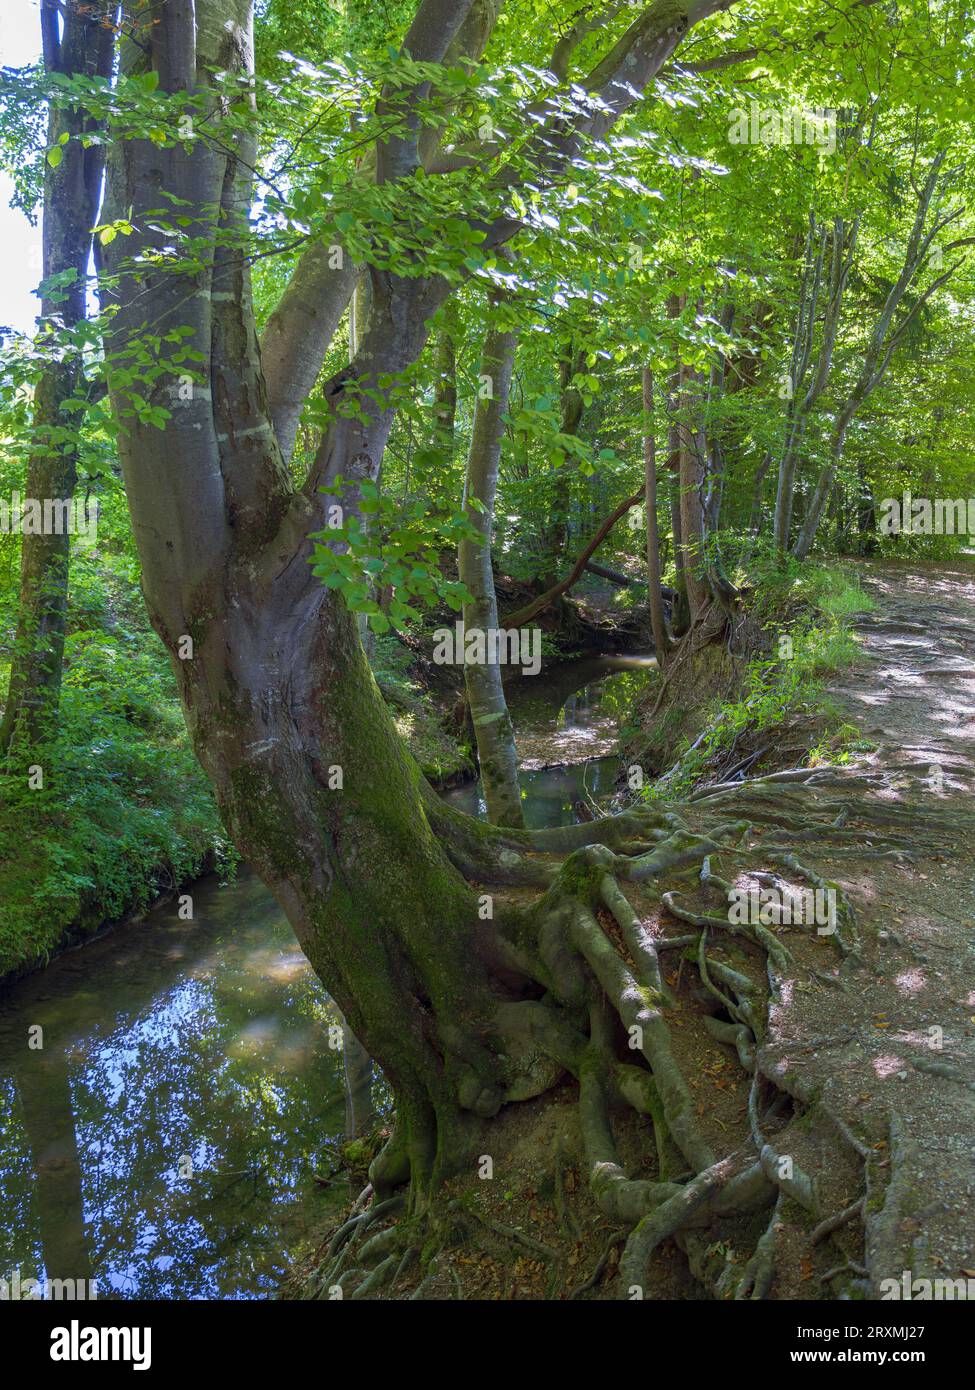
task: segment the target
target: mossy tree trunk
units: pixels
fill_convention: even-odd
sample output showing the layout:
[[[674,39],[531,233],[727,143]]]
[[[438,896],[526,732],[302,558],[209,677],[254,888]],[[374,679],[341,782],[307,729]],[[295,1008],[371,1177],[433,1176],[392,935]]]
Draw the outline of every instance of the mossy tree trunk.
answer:
[[[379,1192],[410,1177],[414,1206],[424,1207],[440,1179],[479,1152],[485,1124],[505,1102],[536,1094],[553,1081],[552,1066],[536,1074],[527,1058],[538,1052],[526,1022],[547,987],[577,1012],[588,988],[576,965],[567,971],[545,925],[564,916],[553,887],[532,909],[505,912],[480,890],[485,881],[551,884],[555,868],[533,862],[539,850],[571,851],[594,840],[647,839],[636,818],[536,833],[483,825],[446,808],[429,789],[400,739],[367,664],[353,618],[340,595],[321,586],[309,570],[310,533],[324,529],[327,503],[319,489],[339,476],[352,482],[342,501],[348,512],[357,509],[357,482],[378,478],[394,408],[389,386],[421,355],[430,320],[452,291],[439,277],[371,269],[372,309],[352,364],[324,387],[327,399],[340,406],[354,379],[369,384],[354,417],[335,412],[303,487],[295,488],[285,462],[294,437],[293,383],[284,372],[266,378],[252,310],[248,268],[236,241],[246,230],[256,153],[254,136],[239,129],[220,138],[161,146],[132,139],[114,146],[109,179],[110,211],[126,213],[136,230],[107,249],[120,294],[110,347],[122,353],[149,320],[158,334],[180,326],[205,363],[205,381],[186,394],[174,379],[157,382],[151,397],[172,415],[162,431],[132,417],[118,398],[119,450],[150,617],[172,660],[191,738],[237,847],[277,897],[310,961],[368,1053],[381,1065],[397,1097],[396,1131],[372,1173]],[[172,0],[164,7],[135,5],[125,66],[155,69],[162,93],[208,92],[213,68],[249,74],[253,55],[251,0]],[[708,1],[685,10],[661,3],[640,16],[584,81],[605,98],[574,128],[562,118],[544,137],[544,160],[572,159],[581,134],[602,137],[671,56],[688,27],[723,5]],[[455,0],[423,0],[404,43],[417,62],[440,63],[471,22],[483,49],[482,6]],[[325,357],[319,316],[298,312],[290,289],[274,322],[274,361],[295,361],[313,381]],[[153,224],[161,188],[184,203],[198,257],[185,272],[157,269],[170,235]],[[412,177],[419,167],[418,121],[377,142],[376,178],[387,184]],[[592,951],[590,912],[607,864],[572,869],[565,883],[589,904],[574,910],[575,933]],[[352,292],[344,280],[336,292],[313,243],[294,273],[303,295]],[[520,230],[502,218],[486,235],[489,250]],[[684,844],[658,862],[693,862]],[[213,126],[219,130],[219,99],[213,94]]]

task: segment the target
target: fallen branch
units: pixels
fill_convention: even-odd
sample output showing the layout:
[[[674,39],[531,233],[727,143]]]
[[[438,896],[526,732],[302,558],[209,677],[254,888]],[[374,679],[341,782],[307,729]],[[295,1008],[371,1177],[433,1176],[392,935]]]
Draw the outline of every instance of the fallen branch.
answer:
[[[592,555],[618,520],[643,499],[642,489],[622,501],[602,523],[589,543],[577,558],[568,576],[512,614],[505,616],[504,623],[507,628],[517,628],[527,623],[552,602],[570,589],[580,578]]]

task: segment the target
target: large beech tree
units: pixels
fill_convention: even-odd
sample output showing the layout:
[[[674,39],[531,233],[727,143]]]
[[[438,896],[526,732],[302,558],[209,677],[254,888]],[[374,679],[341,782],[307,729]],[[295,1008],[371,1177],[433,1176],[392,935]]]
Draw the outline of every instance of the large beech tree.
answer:
[[[783,1188],[814,1211],[810,1184],[800,1171],[785,1178],[755,1119],[756,1144],[726,1158],[713,1152],[695,1119],[689,1084],[672,1054],[658,952],[620,886],[694,867],[741,838],[743,823],[716,819],[704,834],[664,808],[542,832],[482,824],[449,808],[433,792],[404,748],[370,672],[351,611],[311,570],[312,534],[324,529],[330,489],[344,483],[343,506],[354,513],[361,484],[378,480],[395,409],[395,385],[419,358],[436,315],[458,282],[405,253],[398,268],[378,254],[370,268],[370,313],[352,361],[323,387],[329,422],[307,477],[296,483],[289,468],[299,411],[321,372],[328,344],[361,270],[312,238],[260,341],[251,300],[247,251],[258,147],[245,116],[251,88],[217,81],[218,71],[248,79],[253,59],[251,0],[168,0],[136,8],[123,71],[156,73],[160,94],[184,94],[206,113],[193,136],[173,141],[129,138],[116,143],[109,173],[110,214],[133,230],[111,241],[105,297],[116,309],[109,348],[117,362],[134,340],[183,328],[204,367],[191,392],[175,376],[158,381],[151,401],[170,412],[164,427],[133,412],[124,390],[115,390],[121,460],[151,619],[172,658],[192,740],[236,844],[281,903],[308,958],[396,1094],[396,1125],[370,1176],[381,1199],[408,1180],[412,1213],[427,1213],[442,1179],[482,1154],[500,1107],[541,1093],[567,1070],[579,1077],[582,1124],[594,1193],[611,1220],[636,1225],[624,1273],[637,1281],[650,1249],[698,1208],[768,1207]],[[514,189],[530,155],[539,182],[556,180],[640,100],[687,34],[730,0],[657,0],[632,14],[583,9],[539,65],[594,97],[568,106],[543,97],[533,111],[531,148],[521,163],[502,164],[494,185]],[[439,151],[428,107],[432,69],[415,66],[376,97],[379,134],[359,178],[408,202],[425,182],[478,157],[459,149]],[[491,0],[422,0],[402,45],[413,64],[444,65],[485,51],[500,7]],[[619,1102],[652,1116],[688,1182],[630,1180],[619,1163],[608,1115]],[[721,977],[735,1021],[724,1026],[746,1055],[759,1028],[753,1003],[729,1000],[742,979],[729,969]],[[158,211],[165,198],[181,209],[194,256],[174,257]],[[521,234],[521,217],[505,213],[477,227],[486,254]],[[534,903],[504,904],[504,885],[539,887]],[[620,953],[596,918],[609,912],[627,945]],[[602,53],[587,72],[578,58],[602,41]],[[766,931],[759,943],[781,962],[781,950]],[[620,1058],[620,1026],[638,1044]]]
[[[228,148],[216,140],[162,146],[132,138],[118,143],[110,173],[111,216],[127,216],[136,231],[111,245],[118,286],[113,350],[145,331],[192,326],[191,345],[206,358],[206,381],[183,400],[176,379],[156,389],[172,416],[162,431],[120,410],[120,452],[149,611],[173,660],[193,742],[236,843],[281,902],[309,959],[397,1093],[397,1132],[375,1174],[380,1186],[412,1176],[415,1201],[424,1202],[433,1181],[472,1155],[481,1125],[509,1098],[532,1088],[519,1069],[511,973],[529,968],[523,938],[538,914],[485,928],[471,881],[538,876],[524,861],[525,852],[620,835],[618,825],[534,834],[486,830],[441,806],[405,752],[369,671],[351,613],[310,573],[308,535],[325,525],[322,484],[377,477],[393,414],[378,383],[408,369],[423,349],[431,318],[452,291],[447,278],[373,270],[371,316],[349,375],[378,386],[359,417],[335,419],[303,486],[293,487],[284,460],[294,433],[296,369],[290,366],[265,377],[243,257],[215,234],[247,219],[252,194],[253,138],[238,130]],[[163,93],[198,93],[212,82],[212,68],[250,73],[253,45],[251,0],[168,0],[125,53],[127,73],[151,65]],[[564,164],[583,139],[602,136],[635,101],[693,25],[726,6],[725,0],[659,1],[637,16],[584,81],[602,100],[587,118],[554,119],[545,137],[545,160]],[[337,315],[329,307],[352,291],[315,244],[306,251],[266,335],[275,363],[300,364],[310,390]],[[466,0],[423,0],[403,47],[418,62],[441,63],[454,43],[483,30],[483,10]],[[153,262],[167,238],[150,227],[162,190],[191,209],[197,238],[214,246],[209,258],[186,273]],[[421,164],[417,123],[377,144],[376,179],[407,185]],[[508,219],[488,233],[499,244],[519,231]]]

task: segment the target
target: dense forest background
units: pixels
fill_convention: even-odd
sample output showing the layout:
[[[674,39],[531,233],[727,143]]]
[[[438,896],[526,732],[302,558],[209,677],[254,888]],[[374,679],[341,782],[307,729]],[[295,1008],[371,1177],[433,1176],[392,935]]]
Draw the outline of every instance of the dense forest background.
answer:
[[[583,652],[655,650],[659,665],[620,722],[624,759],[613,808],[649,810],[725,778],[790,766],[844,765],[861,735],[822,701],[822,681],[857,657],[849,616],[868,607],[859,562],[968,566],[975,352],[972,21],[964,2],[588,5],[256,0],[198,4],[192,62],[182,49],[194,7],[41,1],[38,63],[0,73],[0,158],[24,215],[44,228],[36,331],[4,333],[0,370],[0,764],[0,977],[38,967],[64,944],[214,869],[227,876],[275,833],[245,802],[237,764],[224,780],[214,677],[202,704],[184,679],[180,642],[209,652],[209,563],[226,543],[252,578],[289,523],[313,539],[299,560],[354,627],[399,736],[436,787],[481,774],[488,819],[519,834],[521,810],[511,730],[497,663],[445,669],[435,656],[437,631],[455,626],[536,629],[545,668]],[[229,541],[206,532],[210,484],[189,429],[203,399],[216,421]],[[9,523],[22,499],[64,498],[97,524],[85,535]],[[325,704],[364,747],[378,725],[347,691]],[[163,548],[195,597],[175,616],[167,606]],[[359,815],[397,836],[358,784]],[[343,629],[314,652],[325,681]],[[296,521],[285,499],[312,499]]]

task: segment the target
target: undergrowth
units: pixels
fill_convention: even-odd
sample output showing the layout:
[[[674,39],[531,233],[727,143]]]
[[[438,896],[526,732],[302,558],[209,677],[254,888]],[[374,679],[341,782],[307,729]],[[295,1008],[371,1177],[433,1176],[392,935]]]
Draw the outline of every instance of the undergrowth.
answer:
[[[173,678],[162,647],[145,618],[134,571],[127,556],[107,550],[97,557],[79,554],[73,563],[70,620],[58,732],[49,745],[26,752],[13,747],[9,760],[0,766],[0,977],[45,963],[60,945],[122,915],[146,907],[160,892],[185,882],[211,865],[227,869],[235,860],[205,778],[189,746]]]
[[[667,775],[642,789],[646,801],[685,795],[698,783],[728,769],[729,755],[769,744],[769,735],[802,725],[807,733],[807,765],[845,762],[863,745],[858,731],[843,720],[826,695],[824,678],[853,664],[860,650],[852,624],[852,617],[877,606],[861,586],[857,575],[839,566],[779,560],[765,552],[734,576],[746,597],[751,650],[742,658],[736,698],[714,701],[704,712],[704,733],[694,740],[684,735],[676,748],[676,762]]]

